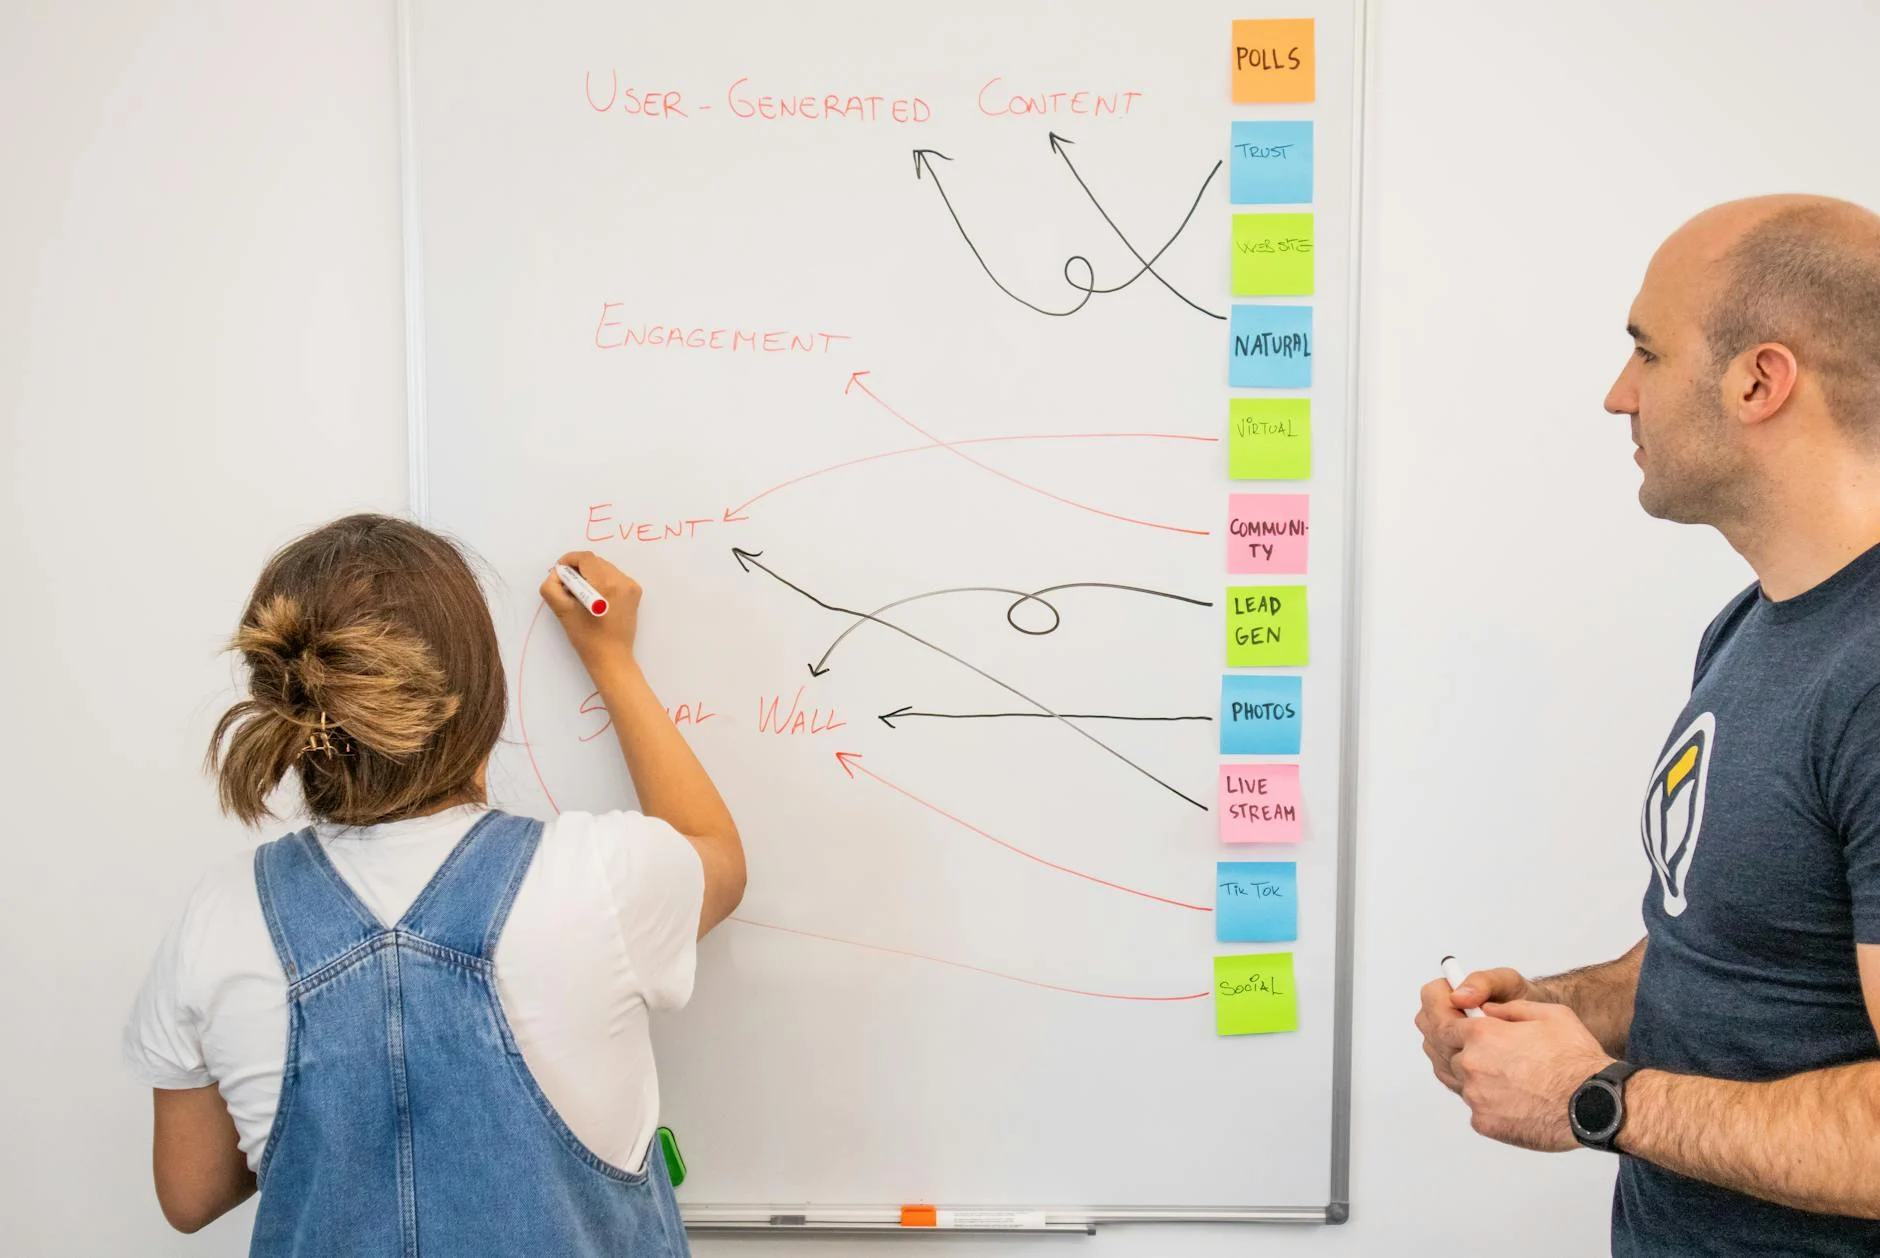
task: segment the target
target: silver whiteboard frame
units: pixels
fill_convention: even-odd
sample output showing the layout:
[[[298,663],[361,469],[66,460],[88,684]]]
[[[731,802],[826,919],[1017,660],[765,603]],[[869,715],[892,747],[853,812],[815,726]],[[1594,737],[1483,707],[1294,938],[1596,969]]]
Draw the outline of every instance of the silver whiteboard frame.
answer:
[[[1356,823],[1363,534],[1366,522],[1360,475],[1362,469],[1361,314],[1365,171],[1369,123],[1367,104],[1375,12],[1371,0],[1352,0],[1353,25],[1346,382],[1343,668],[1340,680],[1340,781],[1334,977],[1330,1200],[1322,1206],[1214,1207],[977,1207],[990,1212],[1044,1214],[1043,1227],[973,1228],[969,1234],[1093,1234],[1099,1225],[1215,1223],[1342,1224],[1350,1219],[1356,888]],[[416,148],[411,0],[395,0],[396,12],[404,292],[409,510],[418,522],[430,525],[424,285],[421,204]],[[958,1236],[965,1231],[902,1226],[897,1207],[819,1206],[792,1213],[787,1206],[717,1205],[682,1208],[687,1232],[704,1235],[825,1236],[845,1235]]]

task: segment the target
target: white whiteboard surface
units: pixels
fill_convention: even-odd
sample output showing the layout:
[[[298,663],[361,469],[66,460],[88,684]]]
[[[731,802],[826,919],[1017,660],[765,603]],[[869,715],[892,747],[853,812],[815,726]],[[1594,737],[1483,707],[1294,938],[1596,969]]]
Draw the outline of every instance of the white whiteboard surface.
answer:
[[[499,803],[525,812],[620,807],[631,790],[583,674],[531,594],[545,556],[590,544],[645,583],[640,651],[650,677],[740,817],[752,871],[745,906],[703,946],[694,1002],[658,1027],[664,1106],[692,1171],[680,1195],[693,1222],[886,1219],[897,1203],[1053,1207],[1053,1220],[1180,1216],[1321,1220],[1346,1191],[1336,997],[1347,572],[1354,15],[1350,4],[957,5],[942,23],[887,5],[652,10],[583,2],[537,7],[419,3],[408,9],[408,191],[417,210],[411,271],[423,324],[418,502],[493,563],[517,715],[492,780]],[[1307,117],[1315,123],[1316,296],[1314,306],[1313,479],[1230,485],[1227,461],[1229,280],[1228,146],[1233,120]],[[1311,492],[1310,663],[1303,671],[1304,841],[1275,849],[1222,846],[1215,815],[1226,587],[1299,580],[1224,575],[1229,488]],[[1233,107],[1228,84],[1234,18],[1316,16],[1319,99],[1312,105]],[[1296,944],[1215,944],[1215,860],[1297,860],[1301,922]],[[1293,953],[1300,1029],[1272,1036],[1215,1036],[1212,956],[1273,951]],[[1013,96],[1035,98],[1043,116],[1014,116]]]

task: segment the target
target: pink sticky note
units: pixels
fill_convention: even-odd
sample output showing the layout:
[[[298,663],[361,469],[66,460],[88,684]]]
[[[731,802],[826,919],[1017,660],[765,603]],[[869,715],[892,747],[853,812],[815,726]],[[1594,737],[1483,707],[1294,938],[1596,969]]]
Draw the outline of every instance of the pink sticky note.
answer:
[[[1256,573],[1306,574],[1307,568],[1307,547],[1309,496],[1304,494],[1232,494],[1229,501],[1228,546],[1228,571],[1235,574]]]
[[[1302,838],[1302,801],[1298,764],[1223,764],[1220,773],[1219,809],[1222,842],[1230,843],[1298,843]]]

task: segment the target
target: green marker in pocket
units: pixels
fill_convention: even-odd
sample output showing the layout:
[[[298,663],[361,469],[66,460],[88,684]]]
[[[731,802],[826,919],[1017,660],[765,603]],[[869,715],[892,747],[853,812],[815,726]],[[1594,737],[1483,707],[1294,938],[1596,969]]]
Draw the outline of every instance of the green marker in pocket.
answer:
[[[675,1188],[684,1182],[686,1175],[686,1168],[674,1134],[669,1127],[662,1126],[657,1129],[657,1136],[661,1151],[665,1161],[671,1183]]]

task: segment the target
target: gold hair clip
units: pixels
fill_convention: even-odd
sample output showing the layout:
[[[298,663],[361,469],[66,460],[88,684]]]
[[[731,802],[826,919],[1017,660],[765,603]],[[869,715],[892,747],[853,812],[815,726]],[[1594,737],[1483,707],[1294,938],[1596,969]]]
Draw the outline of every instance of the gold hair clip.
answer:
[[[352,749],[350,744],[343,736],[336,738],[334,734],[335,727],[330,724],[327,714],[322,710],[319,728],[310,735],[307,743],[303,749],[303,753],[314,752],[330,755],[335,754],[346,755],[351,753]]]

